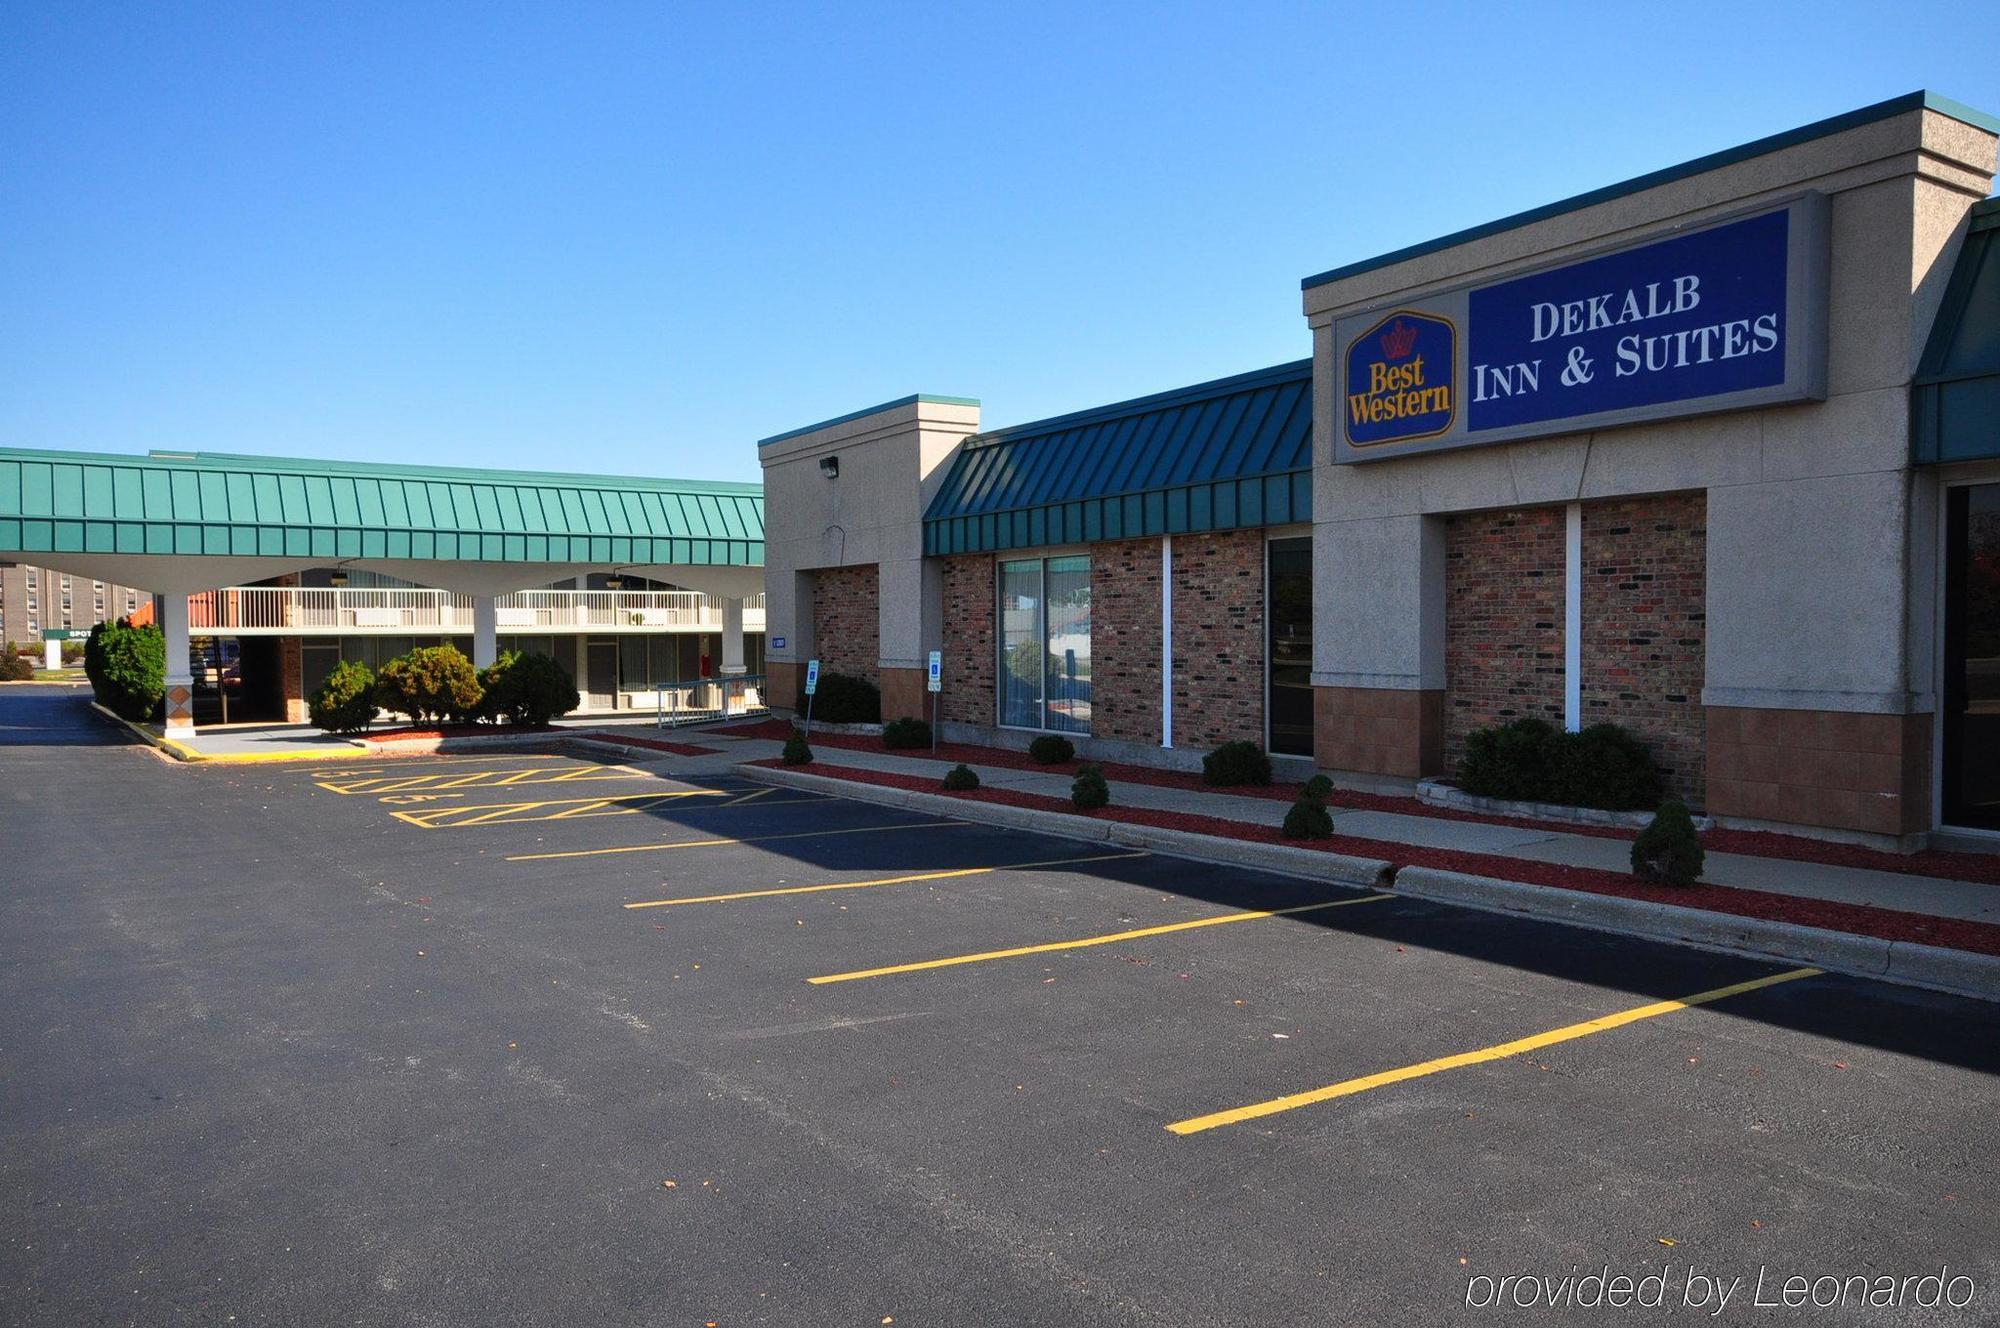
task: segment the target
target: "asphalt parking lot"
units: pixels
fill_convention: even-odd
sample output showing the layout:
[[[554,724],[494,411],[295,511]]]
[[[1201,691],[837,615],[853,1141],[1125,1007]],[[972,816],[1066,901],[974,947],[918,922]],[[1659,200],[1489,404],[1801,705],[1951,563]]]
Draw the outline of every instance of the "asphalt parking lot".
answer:
[[[0,692],[0,1119],[0,1318],[9,1323],[1312,1324],[1604,1321],[1611,1309],[1486,1307],[1487,1277],[1661,1276],[1666,1316],[1707,1317],[1688,1292],[1712,1275],[1741,1280],[1721,1321],[1990,1323],[2000,1319],[1999,1008],[1880,984],[772,788],[675,758],[641,762],[519,755],[216,768],[171,766],[100,728],[72,693]],[[1752,1308],[1790,1278],[1916,1278],[1947,1267],[1976,1293],[1962,1311]]]

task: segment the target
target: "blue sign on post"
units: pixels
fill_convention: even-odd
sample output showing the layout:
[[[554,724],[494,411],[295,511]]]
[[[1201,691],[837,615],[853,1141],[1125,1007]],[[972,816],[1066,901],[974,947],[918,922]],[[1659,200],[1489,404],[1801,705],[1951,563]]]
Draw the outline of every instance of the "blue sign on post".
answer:
[[[927,674],[927,690],[934,693],[941,691],[941,651],[933,650],[928,653]]]
[[[816,658],[808,661],[805,683],[805,693],[808,697],[815,695],[821,662]]]

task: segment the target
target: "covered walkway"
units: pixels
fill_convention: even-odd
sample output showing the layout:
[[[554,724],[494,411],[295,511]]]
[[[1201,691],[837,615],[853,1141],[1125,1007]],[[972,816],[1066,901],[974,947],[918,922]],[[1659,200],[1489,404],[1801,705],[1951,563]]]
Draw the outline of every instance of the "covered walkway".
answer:
[[[209,593],[332,566],[341,580],[357,571],[432,588],[440,615],[465,610],[475,666],[493,662],[504,612],[513,628],[538,626],[537,608],[580,626],[625,607],[603,592],[584,589],[590,576],[616,584],[626,577],[662,582],[714,598],[720,610],[688,605],[693,614],[712,613],[721,638],[720,673],[743,674],[746,603],[763,590],[764,520],[761,486],[750,484],[320,461],[223,454],[154,452],[145,456],[0,448],[0,555],[99,580],[149,588],[159,596],[167,648],[166,733],[180,739],[194,732],[191,629],[242,630],[243,602]],[[684,606],[664,603],[629,609],[622,625],[669,626]],[[339,631],[342,620],[336,594],[326,604]],[[550,604],[511,597],[544,591]],[[299,631],[311,625],[302,619],[274,627]],[[545,591],[560,581],[572,583],[575,592]]]

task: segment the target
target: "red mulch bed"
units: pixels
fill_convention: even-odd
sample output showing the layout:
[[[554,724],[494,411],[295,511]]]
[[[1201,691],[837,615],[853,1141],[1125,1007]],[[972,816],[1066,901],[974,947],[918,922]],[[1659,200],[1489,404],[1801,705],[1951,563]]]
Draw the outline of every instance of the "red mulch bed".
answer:
[[[1700,885],[1683,889],[1648,885],[1622,873],[1538,862],[1504,856],[1419,847],[1396,842],[1337,835],[1324,841],[1287,840],[1275,829],[1200,815],[1116,806],[1081,813],[1061,799],[1009,790],[988,788],[946,794],[936,782],[912,776],[814,762],[788,767],[775,758],[752,763],[882,786],[1249,841],[1278,844],[1390,861],[1394,867],[1417,866],[1451,870],[1592,893],[1698,908],[1719,913],[1800,924],[1890,940],[1910,941],[2000,956],[2000,925],[1963,921],[1731,887]]]
[[[1930,850],[1904,854],[1779,833],[1714,828],[1700,835],[1704,847],[1711,851],[1980,883],[2000,885],[2000,856]],[[1410,797],[1336,787],[1329,806],[1630,841],[1634,830],[1439,808]],[[1099,763],[1109,780],[1291,802],[1300,792],[1299,784],[1218,787],[1205,785],[1198,774],[1109,762]],[[935,755],[927,749],[893,751],[891,755],[1055,773],[1073,773],[1080,761],[1044,766],[1022,752],[973,744],[940,743]],[[814,745],[886,753],[879,736],[821,732],[811,737]],[[766,720],[725,730],[735,736],[779,740],[789,737],[793,726],[784,720]]]

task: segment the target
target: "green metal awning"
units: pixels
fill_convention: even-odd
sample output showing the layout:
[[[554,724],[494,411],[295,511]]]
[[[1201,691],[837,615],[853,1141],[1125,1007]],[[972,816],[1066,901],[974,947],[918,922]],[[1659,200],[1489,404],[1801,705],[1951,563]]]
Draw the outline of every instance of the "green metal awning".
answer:
[[[1965,242],[1953,270],[1915,378],[1912,393],[1912,460],[1918,463],[1952,462],[2000,457],[2000,197],[1974,205]]]
[[[1312,361],[1302,361],[977,436],[962,446],[925,516],[925,553],[940,555],[1286,524],[1311,520]]]
[[[356,464],[206,453],[153,453],[148,456],[0,449],[0,551],[9,554],[112,554],[340,559],[398,559],[498,563],[591,563],[762,566],[764,532],[762,489],[759,485],[416,466]]]

